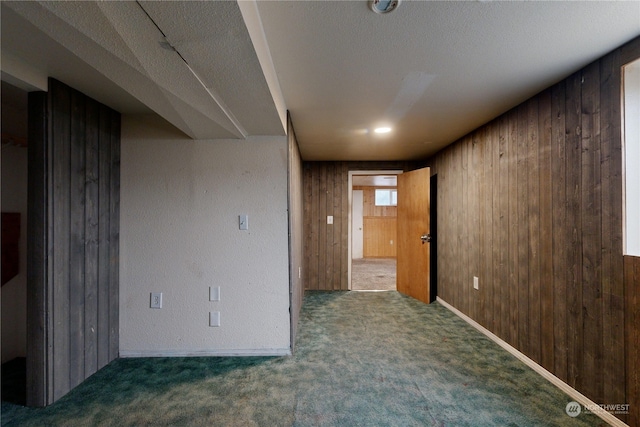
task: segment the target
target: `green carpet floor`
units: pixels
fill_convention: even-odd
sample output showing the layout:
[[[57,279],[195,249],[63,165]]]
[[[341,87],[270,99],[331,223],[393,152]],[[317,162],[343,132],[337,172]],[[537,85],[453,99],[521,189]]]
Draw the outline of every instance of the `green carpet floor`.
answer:
[[[295,355],[291,357],[153,358],[115,360],[55,404],[43,409],[28,408],[6,402],[2,402],[2,426],[142,426],[146,425],[193,426],[592,426],[606,425],[598,417],[583,414],[573,419],[564,413],[566,405],[571,399],[504,350],[437,303],[426,305],[395,292],[308,292],[305,298]]]

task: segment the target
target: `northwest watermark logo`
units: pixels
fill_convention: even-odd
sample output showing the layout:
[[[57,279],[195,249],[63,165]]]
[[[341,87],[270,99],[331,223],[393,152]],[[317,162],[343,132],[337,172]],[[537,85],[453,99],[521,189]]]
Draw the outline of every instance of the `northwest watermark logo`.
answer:
[[[565,410],[566,414],[571,417],[576,417],[582,413],[599,415],[600,414],[609,413],[615,415],[625,415],[629,414],[629,404],[595,404],[585,405],[584,408],[578,402],[572,401],[566,404]]]
[[[571,417],[577,417],[582,412],[582,408],[580,404],[574,401],[571,401],[566,405],[565,410],[566,414]]]

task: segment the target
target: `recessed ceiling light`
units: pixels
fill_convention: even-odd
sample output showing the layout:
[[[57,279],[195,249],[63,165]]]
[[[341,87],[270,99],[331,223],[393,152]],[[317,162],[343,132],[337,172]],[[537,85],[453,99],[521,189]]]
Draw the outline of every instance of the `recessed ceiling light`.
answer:
[[[391,132],[392,129],[389,127],[379,127],[374,129],[374,132],[378,134],[383,134]]]
[[[391,12],[397,8],[401,0],[370,0],[370,6],[373,11],[379,14],[385,14]]]

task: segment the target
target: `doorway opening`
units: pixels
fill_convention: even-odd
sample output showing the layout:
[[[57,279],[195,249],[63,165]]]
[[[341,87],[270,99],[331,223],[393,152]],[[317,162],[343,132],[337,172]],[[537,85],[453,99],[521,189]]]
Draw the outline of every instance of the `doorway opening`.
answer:
[[[21,405],[26,405],[27,308],[27,275],[26,271],[27,233],[27,220],[28,120],[28,92],[2,80],[1,85],[1,119],[2,133],[1,150],[2,166],[1,170],[2,250],[2,284],[0,294],[2,319],[1,320],[2,400]]]
[[[398,170],[377,170],[373,171],[349,171],[349,262],[348,267],[349,289],[353,291],[396,291],[396,273],[397,213],[397,175],[403,172]]]

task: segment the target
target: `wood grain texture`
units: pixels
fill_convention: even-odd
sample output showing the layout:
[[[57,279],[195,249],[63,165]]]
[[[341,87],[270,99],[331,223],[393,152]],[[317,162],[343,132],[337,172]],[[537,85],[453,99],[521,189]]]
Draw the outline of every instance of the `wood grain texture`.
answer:
[[[34,143],[29,146],[29,236],[28,264],[32,270],[28,277],[28,322],[37,326],[28,329],[29,367],[29,382],[28,401],[30,405],[42,406],[55,402],[97,370],[118,356],[119,304],[118,289],[119,251],[119,208],[120,114],[51,78],[45,103],[34,94],[35,103],[29,114],[30,128],[33,122]],[[46,128],[41,125],[44,115]]]
[[[439,227],[444,235],[438,242],[440,277],[438,295],[597,403],[630,405],[629,425],[638,425],[638,355],[638,262],[622,256],[622,169],[620,92],[621,88],[620,67],[640,55],[640,42],[638,38],[531,98],[438,153],[428,162],[439,179]],[[473,275],[480,275],[481,290],[473,292],[470,286]]]
[[[396,249],[397,245],[397,221],[396,217],[371,216],[363,217],[363,229],[364,241],[363,254],[364,258],[377,258],[381,257],[388,258],[395,258],[397,253]]]
[[[47,354],[48,331],[50,323],[48,307],[49,301],[49,284],[46,274],[48,267],[48,234],[46,225],[48,220],[48,190],[47,177],[49,172],[47,161],[47,143],[48,129],[47,124],[48,108],[47,104],[48,94],[44,92],[31,92],[28,96],[28,129],[30,142],[28,152],[28,195],[27,226],[29,231],[27,235],[27,309],[27,354],[26,361],[27,367],[26,402],[28,406],[45,406],[49,399],[49,387],[52,371],[48,369]]]
[[[425,303],[430,303],[430,276],[429,272],[430,252],[430,243],[421,241],[421,236],[430,233],[429,215],[430,205],[430,168],[423,168],[398,175],[398,225],[397,229],[398,239],[398,256],[397,261],[396,284],[398,292],[405,294]]]

